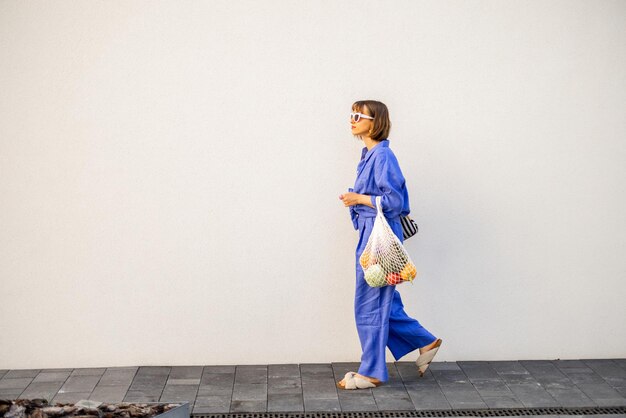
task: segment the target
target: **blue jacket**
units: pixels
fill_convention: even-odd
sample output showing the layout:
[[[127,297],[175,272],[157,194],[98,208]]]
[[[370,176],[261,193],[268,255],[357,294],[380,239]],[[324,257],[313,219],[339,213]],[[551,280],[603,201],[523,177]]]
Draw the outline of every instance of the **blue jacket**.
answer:
[[[404,178],[395,155],[389,147],[389,141],[384,139],[370,150],[363,148],[360,161],[357,167],[357,176],[354,187],[348,190],[361,194],[371,195],[371,202],[374,208],[359,204],[350,207],[351,218],[355,229],[358,229],[358,217],[375,217],[377,212],[375,198],[381,196],[381,206],[384,215],[388,220],[408,215],[410,211],[408,193]]]

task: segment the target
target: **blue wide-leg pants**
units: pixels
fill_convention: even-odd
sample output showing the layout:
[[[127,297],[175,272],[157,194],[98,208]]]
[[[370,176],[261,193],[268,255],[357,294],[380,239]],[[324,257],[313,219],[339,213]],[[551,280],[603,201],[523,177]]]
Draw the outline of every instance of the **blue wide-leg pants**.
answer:
[[[359,239],[356,251],[356,272],[355,315],[357,330],[361,344],[362,350],[361,364],[358,373],[365,376],[376,378],[383,382],[388,381],[388,373],[386,365],[385,350],[388,346],[396,361],[410,352],[430,344],[437,339],[416,320],[410,317],[405,313],[400,294],[393,285],[380,288],[374,288],[369,286],[364,279],[364,272],[359,263],[359,259],[366,245],[374,223],[375,218],[359,217],[358,223]],[[398,238],[403,241],[402,227],[399,220],[387,220]]]

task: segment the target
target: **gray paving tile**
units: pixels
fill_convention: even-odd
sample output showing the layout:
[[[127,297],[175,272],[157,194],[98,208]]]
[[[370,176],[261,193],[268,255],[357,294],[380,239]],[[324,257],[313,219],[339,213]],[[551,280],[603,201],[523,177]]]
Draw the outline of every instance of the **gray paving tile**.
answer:
[[[223,396],[199,396],[195,400],[194,408],[194,412],[199,408],[207,408],[211,410],[211,412],[230,412],[231,395]],[[208,410],[203,412],[209,412]]]
[[[236,371],[236,366],[234,365],[208,365],[203,367],[203,375],[204,373],[215,374],[234,374]]]
[[[232,396],[232,400],[243,401],[267,401],[267,384],[257,384],[239,383],[235,383]]]
[[[268,394],[268,399],[267,408],[268,412],[304,412],[304,403],[302,393],[297,394]]]
[[[111,373],[122,373],[126,372],[127,373],[131,373],[135,374],[138,370],[140,366],[125,366],[123,367],[108,367],[106,370],[105,374],[110,372]]]
[[[310,399],[337,399],[338,397],[336,383],[332,380],[325,381],[317,381],[313,383],[308,383],[305,381],[302,382],[302,389],[303,396],[305,400]]]
[[[178,379],[172,379],[171,377],[166,381],[166,386],[175,385],[196,385],[196,386],[200,385],[200,378],[192,378],[182,379],[184,378]]]
[[[79,368],[77,369],[73,369],[72,373],[71,371],[71,376],[90,376],[94,375],[97,376],[101,376],[106,370],[106,368]]]
[[[33,380],[33,382],[63,382],[69,377],[71,373],[70,371],[62,372],[51,372],[43,371],[37,375]]]
[[[229,413],[230,409],[230,403],[227,407],[211,406],[200,406],[194,405],[194,406],[191,410],[193,414],[197,414],[220,413]]]
[[[330,378],[334,379],[334,375],[333,368],[331,364],[301,364],[300,367],[302,381],[323,380]]]
[[[516,398],[527,408],[540,407],[559,407],[560,405],[539,383],[507,383],[507,385]]]
[[[268,377],[268,394],[302,394],[302,385],[300,377]]]
[[[518,361],[490,361],[489,363],[499,376],[505,383],[519,384],[523,383],[530,384],[538,384],[538,383],[530,372],[523,367]]]
[[[584,360],[585,364],[592,369],[606,381],[610,385],[615,388],[622,387],[626,387],[626,369],[620,367],[617,363],[612,360],[603,360]]]
[[[245,366],[237,366],[235,376],[235,383],[248,384],[267,384],[268,366]]]
[[[404,387],[404,383],[401,376],[394,363],[391,363],[387,365],[388,367],[388,380],[384,383],[383,387],[392,387],[396,386],[400,387]]]
[[[467,376],[460,370],[430,370],[434,378],[440,386],[464,384],[470,386],[472,386]]]
[[[405,385],[416,384],[422,385],[431,384],[438,385],[432,372],[429,368],[422,378],[419,375],[418,370],[414,362],[397,362],[396,367],[402,380]]]
[[[594,383],[601,384],[606,383],[605,379],[604,379],[599,375],[589,368],[585,369],[573,369],[561,369],[568,378],[576,385],[581,384],[590,384]]]
[[[222,386],[231,387],[233,386],[235,379],[235,373],[205,373],[201,376],[200,385]],[[250,379],[254,381],[254,380],[261,382],[262,379]],[[248,383],[246,382],[240,382],[243,383]]]
[[[568,388],[546,388],[546,390],[562,407],[593,407],[598,405],[575,386]]]
[[[534,378],[534,376],[529,373],[525,374],[500,374],[501,379],[507,384],[532,384],[536,385],[540,383]]]
[[[189,409],[194,412],[191,413],[193,414],[215,414],[217,413],[222,414],[226,414],[230,412],[230,403],[227,408],[225,410],[220,408],[209,406],[200,406],[194,405],[194,407]]]
[[[298,364],[273,364],[268,366],[268,372],[267,374],[268,378],[275,377],[300,377],[300,369]]]
[[[447,410],[452,409],[450,404],[439,386],[440,385],[429,385],[411,384],[406,386],[407,392],[416,410]]]
[[[499,375],[487,361],[459,361],[457,363],[467,377],[472,381],[478,379],[493,379],[500,380]]]
[[[519,361],[488,361],[494,370],[500,375],[505,374],[529,374],[528,370],[527,370],[521,365]]]
[[[400,410],[410,410],[414,408],[414,406],[404,386],[388,386],[384,385],[377,388],[372,389],[372,393],[379,410],[383,411]]]
[[[483,400],[487,406],[491,409],[506,408],[522,408],[525,406],[511,393],[510,395],[496,396],[485,396],[481,395]]]
[[[200,379],[203,372],[204,366],[173,366],[169,374],[169,379]]]
[[[136,374],[137,370],[127,369],[114,369],[108,368],[105,372],[101,377],[98,383],[99,386],[123,386],[129,388]]]
[[[100,375],[71,375],[62,385],[59,391],[60,393],[77,392],[91,392],[95,387],[100,379]]]
[[[7,373],[8,373],[9,370],[7,369],[2,369],[4,370],[0,370],[0,379]]]
[[[42,371],[40,370],[42,369],[19,369],[15,370],[9,370],[3,377],[3,379],[6,379],[11,378],[9,379],[18,378],[33,378]]]
[[[338,399],[315,399],[317,398],[308,399],[304,398],[304,406],[305,412],[324,411],[331,412],[335,412],[342,411]]]
[[[160,393],[158,394],[147,394],[140,391],[129,391],[124,398],[124,402],[159,402]]]
[[[123,401],[127,391],[127,387],[113,386],[105,386],[97,385],[91,393],[88,399],[102,402],[111,403],[117,403]]]
[[[31,399],[36,398],[44,398],[50,401],[57,393],[63,384],[62,382],[42,382],[40,383],[32,383],[21,393],[20,397]]]
[[[200,385],[198,389],[198,396],[224,396],[228,395],[229,397],[232,396],[234,385],[226,386],[228,385]]]
[[[12,399],[10,400],[18,399],[20,394],[23,392],[23,389],[0,389],[0,399]]]
[[[181,402],[186,401],[192,403],[195,401],[198,389],[198,386],[192,385],[176,385],[172,386],[166,386],[162,393],[159,402]]]
[[[626,398],[622,396],[619,392],[605,382],[600,383],[577,383],[578,388],[583,392],[599,406],[626,406]]]
[[[537,381],[546,387],[563,388],[571,387],[573,384],[570,379],[551,362],[552,361],[522,361],[520,362],[530,373],[535,379]]]
[[[551,362],[557,367],[562,370],[564,370],[574,368],[587,368],[587,367],[582,360],[577,360],[579,359],[573,360],[574,359],[570,360],[552,360]]]
[[[441,386],[441,390],[453,409],[486,409],[487,406],[480,396],[477,390],[469,383],[461,383],[457,384],[449,384]]]
[[[429,370],[434,371],[461,371],[461,369],[459,365],[455,362],[432,362],[429,367]]]
[[[168,376],[171,371],[171,366],[141,366],[137,371],[136,376]]]
[[[484,399],[485,396],[492,397],[502,397],[514,396],[507,385],[502,381],[498,379],[480,379],[478,380],[474,380],[472,383],[474,387]]]
[[[90,393],[88,392],[70,392],[68,393],[59,393],[52,399],[52,403],[75,403],[81,400],[89,399]]]
[[[180,394],[186,394],[193,393],[193,395],[194,399],[198,391],[199,386],[197,385],[168,385],[170,386],[165,386],[164,390],[163,388],[163,393]]]
[[[340,405],[342,411],[377,411],[378,409],[376,402],[373,395],[372,390],[342,390],[338,389],[338,397]]]
[[[23,377],[21,378],[4,378],[0,380],[0,390],[19,389],[23,390],[32,382],[33,378],[31,377]]]
[[[389,380],[396,379],[400,379],[400,375],[396,367],[395,363],[388,363],[386,364],[389,378]]]
[[[267,401],[255,400],[231,400],[230,413],[241,412],[267,412]]]
[[[128,390],[137,391],[153,391],[164,387],[167,380],[167,375],[158,375],[136,375],[131,384]]]

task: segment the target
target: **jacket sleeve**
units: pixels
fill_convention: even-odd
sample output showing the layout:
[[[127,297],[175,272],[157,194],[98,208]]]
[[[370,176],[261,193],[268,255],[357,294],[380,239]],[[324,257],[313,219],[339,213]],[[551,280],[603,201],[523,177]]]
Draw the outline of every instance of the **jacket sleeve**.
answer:
[[[394,218],[400,216],[404,205],[404,199],[402,191],[405,181],[396,158],[393,155],[385,154],[377,156],[374,166],[374,180],[377,188],[380,192],[382,209],[383,213],[386,218]],[[376,195],[371,195],[371,203],[376,208]]]

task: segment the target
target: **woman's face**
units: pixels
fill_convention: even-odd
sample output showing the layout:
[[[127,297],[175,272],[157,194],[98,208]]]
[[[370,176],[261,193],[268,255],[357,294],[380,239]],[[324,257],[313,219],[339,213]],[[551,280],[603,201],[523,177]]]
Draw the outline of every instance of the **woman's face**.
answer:
[[[364,118],[361,117],[358,122],[353,121],[355,120],[351,116],[350,121],[351,127],[351,131],[353,135],[364,136],[369,136],[369,131],[373,125],[373,120]],[[353,113],[361,113],[370,116],[372,115],[366,105],[361,110],[355,109],[352,110]]]

